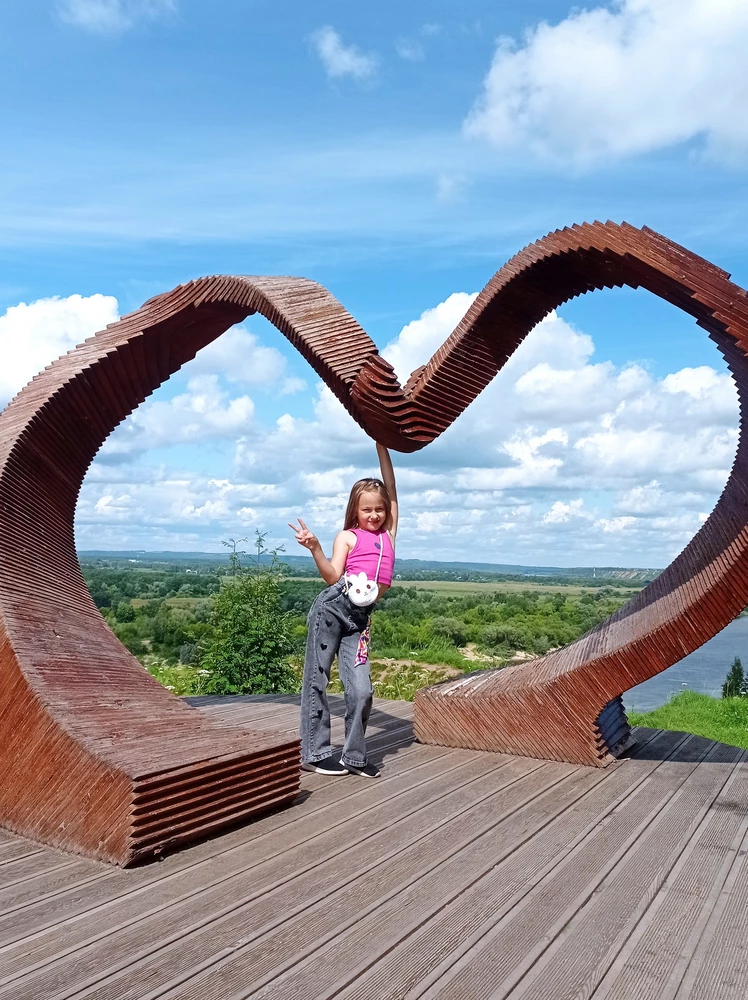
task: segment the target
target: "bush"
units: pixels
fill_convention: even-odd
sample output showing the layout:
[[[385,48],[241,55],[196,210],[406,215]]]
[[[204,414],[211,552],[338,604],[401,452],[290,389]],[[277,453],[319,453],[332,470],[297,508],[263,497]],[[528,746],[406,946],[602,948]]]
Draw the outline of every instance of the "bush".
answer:
[[[135,618],[135,610],[129,601],[120,601],[117,605],[115,613],[117,621],[121,623],[126,623],[133,622]]]
[[[295,648],[293,615],[281,610],[279,580],[275,574],[265,572],[254,575],[237,575],[213,598],[208,632],[199,656],[200,667],[207,672],[203,688],[207,693],[226,694],[262,694],[294,691],[297,685],[296,675],[289,663],[289,657]]]
[[[146,651],[146,647],[142,640],[136,625],[130,622],[121,624],[113,623],[113,630],[120,642],[136,657],[142,656]]]
[[[186,665],[194,664],[196,651],[196,645],[193,643],[184,643],[179,647],[178,654],[179,663]]]
[[[165,687],[177,696],[184,696],[202,693],[202,678],[199,671],[193,667],[185,665],[171,665],[162,659],[151,654],[143,656],[143,664],[150,674]]]
[[[464,645],[466,638],[466,628],[465,623],[453,617],[437,616],[431,620],[431,628],[433,635],[439,638],[445,638],[449,640],[456,646]]]
[[[745,678],[740,658],[736,656],[730,670],[722,687],[722,698],[726,698],[739,697],[748,693],[748,685]]]

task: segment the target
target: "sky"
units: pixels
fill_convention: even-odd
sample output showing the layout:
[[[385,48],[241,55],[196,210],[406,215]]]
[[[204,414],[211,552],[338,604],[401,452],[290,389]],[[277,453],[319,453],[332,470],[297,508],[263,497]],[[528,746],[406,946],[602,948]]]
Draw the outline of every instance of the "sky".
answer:
[[[748,283],[748,4],[743,0],[626,0],[582,6],[562,0],[411,0],[409,4],[228,0],[30,0],[0,8],[0,407],[45,364],[153,295],[204,274],[296,274],[324,283],[365,328],[404,380],[441,345],[489,278],[521,247],[557,228],[596,219],[650,226]],[[738,414],[735,389],[718,350],[690,318],[645,291],[617,290],[590,294],[565,305],[535,328],[496,379],[442,437],[417,455],[394,455],[402,514],[397,546],[400,557],[537,565],[662,567],[685,546],[715,505],[735,456]],[[254,315],[204,350],[133,413],[104,444],[83,485],[75,523],[79,549],[222,551],[221,541],[267,531],[267,543],[301,555],[286,522],[301,516],[329,550],[353,480],[377,472],[374,446],[274,327]]]

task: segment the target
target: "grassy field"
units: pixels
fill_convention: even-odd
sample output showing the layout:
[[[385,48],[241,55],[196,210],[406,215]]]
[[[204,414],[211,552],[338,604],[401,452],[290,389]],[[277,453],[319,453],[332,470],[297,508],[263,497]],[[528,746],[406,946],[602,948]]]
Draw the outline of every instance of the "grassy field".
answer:
[[[411,580],[395,582],[394,586],[407,589],[413,587],[419,590],[434,592],[446,596],[454,596],[458,597],[478,593],[520,593],[525,592],[548,593],[562,593],[574,596],[595,593],[598,588],[576,585],[529,583],[508,581],[488,582]],[[164,602],[167,606],[194,609],[196,605],[208,601],[208,597],[178,597],[166,598]],[[612,596],[628,599],[636,594],[642,588],[634,587],[612,587],[606,589],[610,590]],[[146,599],[133,598],[129,601],[133,607],[140,607],[148,603]],[[304,577],[287,577],[290,581],[305,582],[313,582],[316,578]]]
[[[562,593],[575,596],[594,593],[600,588],[574,585],[508,581],[484,582],[438,580],[396,580],[393,586],[407,589],[413,587],[417,589],[436,592],[448,596],[464,596],[468,594],[501,592],[512,593],[532,592],[545,593]],[[640,587],[626,587],[622,586],[609,588],[614,596],[628,598],[639,592]],[[309,577],[288,577],[292,580],[309,580]]]
[[[396,586],[432,591],[451,596],[461,596],[472,593],[492,593],[496,592],[521,593],[526,591],[541,593],[563,593],[568,595],[579,596],[596,592],[598,588],[575,585],[514,582],[515,581],[499,582],[439,581],[417,580],[419,581],[397,581]],[[627,598],[637,593],[642,588],[617,587],[610,588],[612,595]]]
[[[688,732],[730,745],[748,749],[748,698],[715,699],[707,695],[691,691],[685,691],[675,697],[666,705],[647,713],[627,713],[631,724],[661,729]]]
[[[198,604],[206,604],[211,599],[207,596],[199,597],[175,597],[163,599],[163,603],[168,607],[183,608],[193,610]],[[150,603],[150,600],[139,598],[131,598],[129,602],[134,608],[142,607]]]

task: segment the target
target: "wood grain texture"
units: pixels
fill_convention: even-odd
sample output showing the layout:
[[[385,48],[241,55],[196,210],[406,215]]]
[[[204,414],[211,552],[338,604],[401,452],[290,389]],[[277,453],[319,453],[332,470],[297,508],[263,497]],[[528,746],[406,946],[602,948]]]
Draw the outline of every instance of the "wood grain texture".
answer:
[[[691,314],[722,350],[742,395],[746,379],[748,296],[724,272],[650,230],[598,222],[555,232],[522,251],[494,276],[439,351],[402,386],[361,327],[322,286],[302,278],[218,276],[198,279],[152,300],[45,368],[0,415],[0,736],[0,823],[28,837],[124,865],[292,801],[298,790],[298,740],[274,731],[272,710],[249,732],[192,710],[156,683],[114,637],[89,596],[75,555],[72,520],[85,471],[109,434],[138,404],[201,348],[252,312],[261,312],[301,353],[370,436],[404,453],[421,449],[446,429],[492,379],[537,322],[564,300],[595,288],[624,284],[644,287]],[[693,651],[728,623],[748,602],[746,462],[748,447],[742,434],[732,474],[711,517],[672,565],[626,606],[575,643],[529,664],[478,674],[421,691],[416,697],[415,728],[421,741],[596,765],[608,765],[628,742],[629,730],[619,695]]]
[[[376,700],[370,725],[372,756],[383,771],[379,781],[304,773],[299,803],[169,856],[160,864],[122,870],[10,837],[13,858],[0,867],[0,1000],[240,1000],[248,997],[371,1000],[459,997],[661,997],[665,1000],[746,996],[744,887],[748,769],[745,752],[681,733],[638,730],[636,749],[606,769],[414,743],[410,704]],[[249,730],[267,714],[270,699],[190,699],[208,717],[230,713]],[[334,744],[343,740],[342,696],[332,695]],[[299,705],[278,699],[281,713]]]

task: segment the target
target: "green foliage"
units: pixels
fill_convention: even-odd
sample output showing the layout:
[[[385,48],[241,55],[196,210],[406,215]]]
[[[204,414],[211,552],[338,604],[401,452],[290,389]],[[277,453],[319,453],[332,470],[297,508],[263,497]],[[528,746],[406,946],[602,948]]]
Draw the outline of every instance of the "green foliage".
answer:
[[[186,665],[191,665],[195,663],[197,656],[197,647],[195,643],[185,643],[179,646],[178,655],[180,663]]]
[[[722,687],[722,698],[725,699],[739,697],[748,694],[748,682],[745,677],[740,658],[736,656],[733,662],[730,670]]]
[[[112,608],[118,609],[121,603],[129,604],[131,599],[160,600],[177,596],[184,597],[207,597],[218,591],[221,579],[213,572],[184,571],[177,572],[134,569],[90,567],[83,564],[84,579],[93,599],[99,609]]]
[[[465,644],[467,637],[467,627],[465,622],[457,618],[440,615],[433,618],[430,624],[431,630],[434,636],[447,639],[457,647]]]
[[[542,655],[549,650],[569,643],[591,628],[619,607],[623,600],[603,590],[581,597],[534,592],[512,593],[472,593],[457,597],[434,592],[396,586],[386,593],[372,616],[372,649],[375,654],[416,658],[428,650],[449,649],[458,656],[458,647],[471,643],[482,654],[503,662],[519,651]],[[465,668],[464,658],[459,665]]]
[[[118,622],[123,623],[133,622],[135,618],[135,610],[129,601],[120,601],[117,605],[115,613],[116,619]]]
[[[172,665],[155,655],[146,655],[143,659],[143,664],[151,675],[164,686],[178,696],[194,695],[203,693],[203,678],[200,671],[192,666],[182,664]]]
[[[734,697],[716,699],[704,694],[691,691],[684,691],[675,697],[667,704],[649,713],[628,713],[629,722],[634,725],[693,733],[723,743],[748,749],[748,698]]]
[[[319,579],[292,580],[281,578],[276,554],[265,551],[262,533],[258,533],[250,558],[243,555],[237,539],[229,544],[229,554],[250,562],[250,575],[236,561],[225,577],[213,566],[180,572],[161,568],[84,566],[85,577],[94,598],[117,636],[152,672],[180,694],[211,690],[220,693],[297,691],[306,635],[306,616],[315,598],[326,585]],[[621,606],[622,596],[606,587],[581,596],[573,592],[514,591],[467,591],[455,594],[395,585],[385,595],[372,615],[372,657],[402,661],[377,680],[381,696],[410,698],[415,690],[438,679],[429,667],[449,667],[463,672],[503,664],[519,651],[537,655],[572,641]]]
[[[135,656],[142,656],[146,653],[147,648],[139,632],[137,625],[133,622],[126,622],[119,624],[111,623],[115,633],[124,646]]]
[[[281,609],[279,601],[280,584],[276,574],[262,572],[251,575],[239,575],[213,598],[208,630],[199,655],[200,667],[207,671],[204,688],[207,693],[226,694],[261,694],[290,691],[295,687],[296,677],[287,660],[295,648],[292,616]]]
[[[395,666],[377,661],[370,661],[370,668],[375,697],[412,701],[418,689],[446,680],[455,673],[448,668],[428,670],[414,663],[408,662]],[[336,669],[333,668],[329,690],[333,693],[342,693],[343,689]]]
[[[233,578],[241,571],[241,557],[246,555],[246,551],[237,549],[237,545],[248,541],[248,537],[243,537],[239,539],[232,538],[227,541],[223,539],[222,544],[223,546],[230,549],[229,558],[230,573]]]

